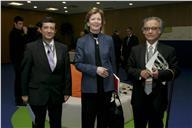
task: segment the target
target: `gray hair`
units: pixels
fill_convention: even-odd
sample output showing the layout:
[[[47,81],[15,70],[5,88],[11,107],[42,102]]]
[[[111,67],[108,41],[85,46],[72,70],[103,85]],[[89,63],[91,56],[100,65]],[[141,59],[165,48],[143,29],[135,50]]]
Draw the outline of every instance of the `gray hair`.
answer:
[[[162,19],[158,17],[152,16],[153,17],[148,17],[143,20],[143,24],[142,29],[143,31],[144,25],[147,21],[154,20],[158,21],[160,24],[160,29],[162,34],[164,28],[164,24]]]

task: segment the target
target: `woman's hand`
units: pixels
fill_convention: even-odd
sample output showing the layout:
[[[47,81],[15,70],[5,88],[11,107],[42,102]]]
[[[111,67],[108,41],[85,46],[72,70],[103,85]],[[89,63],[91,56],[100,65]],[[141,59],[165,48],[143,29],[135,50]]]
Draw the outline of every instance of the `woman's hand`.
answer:
[[[105,78],[109,76],[108,69],[107,69],[103,67],[97,67],[97,74],[102,77]]]

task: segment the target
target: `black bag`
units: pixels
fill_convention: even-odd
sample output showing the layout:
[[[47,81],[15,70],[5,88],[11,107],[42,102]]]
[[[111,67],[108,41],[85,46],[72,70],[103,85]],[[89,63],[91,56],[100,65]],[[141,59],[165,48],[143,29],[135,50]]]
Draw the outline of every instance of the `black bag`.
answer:
[[[112,95],[112,96],[109,108],[109,128],[124,128],[124,118],[122,106],[121,102],[117,93],[115,91]]]

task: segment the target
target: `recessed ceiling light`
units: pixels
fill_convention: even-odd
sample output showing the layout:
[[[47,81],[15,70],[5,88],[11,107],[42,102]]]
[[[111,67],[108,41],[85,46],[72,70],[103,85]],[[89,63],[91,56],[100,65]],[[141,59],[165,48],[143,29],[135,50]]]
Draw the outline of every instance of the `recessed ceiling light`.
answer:
[[[129,3],[130,6],[134,5],[132,4],[134,3]]]
[[[66,10],[63,12],[68,13],[68,11]]]
[[[33,6],[33,8],[37,8],[37,6]]]
[[[101,2],[97,2],[95,3],[99,5],[100,3]]]
[[[18,6],[25,5],[23,3],[15,2],[10,2],[12,3],[8,3],[8,5]]]
[[[27,1],[27,3],[31,3],[31,1]]]
[[[93,7],[92,9],[97,9],[97,7]]]
[[[55,11],[59,9],[57,8],[49,7],[51,8],[46,8],[46,10],[53,11]]]
[[[66,4],[66,2],[64,1],[61,3]]]
[[[67,9],[67,6],[65,6],[64,9]]]

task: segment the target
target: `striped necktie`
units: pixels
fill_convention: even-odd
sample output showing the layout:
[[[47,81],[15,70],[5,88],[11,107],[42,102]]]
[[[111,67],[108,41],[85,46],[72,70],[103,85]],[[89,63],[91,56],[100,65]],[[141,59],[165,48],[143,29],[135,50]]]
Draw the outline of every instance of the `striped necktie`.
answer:
[[[148,54],[147,56],[148,60],[147,58],[148,62],[153,55],[153,46],[151,44],[148,49]]]
[[[54,59],[54,49],[52,45],[47,44],[46,47],[47,45],[47,54],[49,65],[52,71],[54,70],[56,65]]]
[[[144,90],[147,95],[149,95],[152,91],[152,78],[151,77],[145,80],[145,86]],[[153,47],[151,44],[148,49],[147,56],[147,61],[149,61],[153,55]]]

